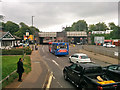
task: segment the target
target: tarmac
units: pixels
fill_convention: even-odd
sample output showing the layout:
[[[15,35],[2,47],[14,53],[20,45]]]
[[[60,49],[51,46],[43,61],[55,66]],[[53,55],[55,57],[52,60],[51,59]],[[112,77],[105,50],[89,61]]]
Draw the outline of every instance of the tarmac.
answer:
[[[44,88],[44,86],[46,82],[48,75],[47,77],[48,73],[48,68],[45,64],[41,58],[39,51],[40,50],[34,50],[30,56],[31,60],[31,65],[32,69],[30,73],[27,75],[24,73],[23,77],[23,81],[22,82],[18,82],[16,78],[16,80],[13,80],[15,81],[6,87],[7,88]],[[87,51],[83,49],[77,51],[79,52],[86,53],[87,55],[95,59],[100,60],[104,62],[110,63],[111,64],[118,64],[118,59],[113,58],[106,56],[102,55]]]

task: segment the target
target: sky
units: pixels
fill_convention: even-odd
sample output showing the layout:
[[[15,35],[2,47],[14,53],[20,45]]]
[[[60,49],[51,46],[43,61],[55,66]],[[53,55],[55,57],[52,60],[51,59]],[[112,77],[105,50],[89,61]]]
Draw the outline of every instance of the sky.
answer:
[[[109,22],[114,22],[117,26],[118,24],[118,1],[120,0],[0,0],[0,8],[2,5],[2,9],[0,9],[0,15],[4,15],[4,22],[11,21],[12,21],[18,24],[21,22],[23,22],[28,25],[31,26],[32,24],[32,16],[34,16],[33,19],[33,25],[39,29],[40,31],[47,32],[58,32],[62,31],[62,27],[71,26],[73,23],[78,21],[79,20],[84,20],[86,21],[88,25],[93,24],[95,24],[99,22],[104,22],[108,25]]]

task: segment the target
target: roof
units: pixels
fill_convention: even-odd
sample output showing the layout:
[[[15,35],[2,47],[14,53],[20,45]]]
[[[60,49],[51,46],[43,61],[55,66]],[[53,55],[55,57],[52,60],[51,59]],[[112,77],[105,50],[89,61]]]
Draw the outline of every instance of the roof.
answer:
[[[100,67],[102,66],[92,63],[79,63],[77,64],[83,67],[83,68],[87,68],[96,67]]]
[[[8,33],[6,32],[0,32],[0,38],[1,38],[6,34]]]
[[[81,55],[79,56],[84,55],[86,56],[86,54],[82,53],[76,53],[72,55]]]
[[[2,32],[1,30],[0,35],[0,40],[4,40],[2,39],[6,40],[11,39],[9,40],[14,40],[15,39],[12,34],[8,31],[9,32]]]
[[[21,38],[14,35],[15,39],[20,40],[21,40]]]

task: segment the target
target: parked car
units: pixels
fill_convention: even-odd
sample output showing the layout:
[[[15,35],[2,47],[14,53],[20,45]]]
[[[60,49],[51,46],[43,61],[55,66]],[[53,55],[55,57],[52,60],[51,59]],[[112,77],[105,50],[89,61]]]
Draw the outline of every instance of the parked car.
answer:
[[[103,66],[103,70],[106,74],[110,75],[108,76],[114,80],[119,81],[120,81],[120,64],[116,64],[118,65],[111,65],[104,67]]]
[[[74,63],[87,62],[92,62],[89,57],[85,54],[81,53],[76,53],[70,56],[69,57],[70,64],[71,62]]]
[[[110,80],[106,73],[103,73],[102,68],[101,66],[91,63],[81,64],[83,63],[73,63],[72,65],[68,66],[65,67],[63,71],[64,79],[69,81],[75,85],[76,86],[80,88],[80,90],[120,90],[120,82],[117,82],[111,79]]]
[[[103,44],[104,47],[111,47],[115,48],[116,46],[109,43]]]

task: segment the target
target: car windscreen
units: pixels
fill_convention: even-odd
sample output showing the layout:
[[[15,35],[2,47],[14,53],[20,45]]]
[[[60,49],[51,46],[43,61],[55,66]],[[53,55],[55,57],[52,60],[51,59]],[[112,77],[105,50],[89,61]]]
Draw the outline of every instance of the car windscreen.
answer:
[[[102,72],[102,68],[100,67],[88,67],[90,68],[85,68],[85,72],[83,73],[87,74],[96,73],[101,73]]]
[[[58,48],[61,49],[67,48],[67,45],[65,45],[60,44],[59,43]]]
[[[83,59],[87,59],[89,57],[87,56],[83,55],[85,56],[80,56],[82,60]]]

